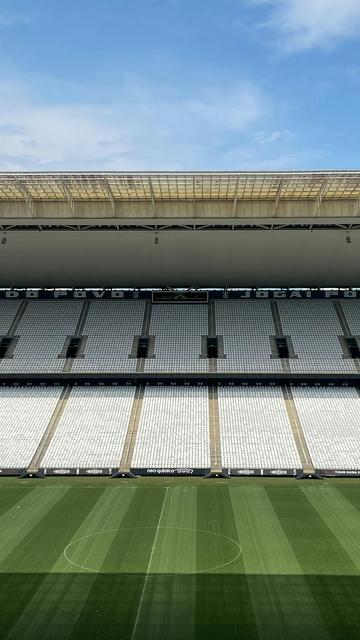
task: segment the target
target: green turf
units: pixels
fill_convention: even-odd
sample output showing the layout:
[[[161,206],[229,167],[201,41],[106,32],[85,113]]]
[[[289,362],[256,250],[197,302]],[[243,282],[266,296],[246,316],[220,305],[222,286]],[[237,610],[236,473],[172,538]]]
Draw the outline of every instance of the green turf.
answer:
[[[356,480],[333,480],[317,482],[276,479],[205,480],[201,479],[159,479],[119,480],[82,478],[72,479],[21,480],[1,478],[0,484],[0,640],[62,639],[177,640],[210,640],[221,637],[227,640],[301,640],[359,639],[360,632],[360,482]]]

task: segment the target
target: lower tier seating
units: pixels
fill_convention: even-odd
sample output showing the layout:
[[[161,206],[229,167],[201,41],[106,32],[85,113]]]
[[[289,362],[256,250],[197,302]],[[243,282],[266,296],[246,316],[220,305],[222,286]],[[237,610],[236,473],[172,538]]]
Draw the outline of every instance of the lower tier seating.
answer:
[[[29,465],[39,443],[51,418],[53,412],[60,397],[62,389],[61,387],[38,387],[12,387],[0,389],[0,467],[4,469],[11,468],[24,468]]]
[[[218,412],[213,410],[216,398],[205,385],[148,386],[138,389],[134,386],[95,386],[75,386],[71,390],[58,386],[24,386],[0,387],[0,474],[9,469],[25,469],[36,460],[39,468],[119,468],[124,452],[130,452],[129,467],[137,469],[160,468],[210,468],[214,446],[220,448],[222,468],[255,469],[302,469],[299,442],[305,442],[314,468],[328,470],[360,470],[360,397],[358,388],[343,386],[294,386],[284,394],[281,386],[249,385],[217,387]]]
[[[302,427],[314,465],[320,469],[360,469],[360,398],[356,389],[340,387],[293,387],[293,396]]]
[[[64,466],[71,467],[119,467],[134,395],[135,387],[122,386],[118,387],[101,386],[96,388],[86,387],[75,387],[72,391],[49,447],[42,461],[42,467],[49,467]]]
[[[148,386],[145,391],[139,427],[132,466],[136,468],[156,467],[205,468],[210,467],[208,391],[206,387],[193,386],[185,387],[155,387]]]
[[[288,415],[286,409],[281,387],[267,387],[221,387],[218,392],[219,398],[220,429],[221,437],[222,461],[224,467],[257,468],[300,468],[301,464],[294,440]]]

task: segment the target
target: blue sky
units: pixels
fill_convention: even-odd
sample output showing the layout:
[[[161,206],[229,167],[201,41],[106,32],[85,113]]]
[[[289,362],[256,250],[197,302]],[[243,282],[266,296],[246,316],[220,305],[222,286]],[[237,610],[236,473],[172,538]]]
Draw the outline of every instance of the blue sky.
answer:
[[[359,168],[360,107],[360,0],[60,0],[0,0],[0,170],[248,170]]]

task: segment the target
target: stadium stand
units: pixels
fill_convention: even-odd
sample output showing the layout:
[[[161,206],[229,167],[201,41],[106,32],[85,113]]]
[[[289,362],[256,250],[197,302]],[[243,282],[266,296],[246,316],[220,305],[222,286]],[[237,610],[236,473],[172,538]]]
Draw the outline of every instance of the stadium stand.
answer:
[[[356,470],[360,469],[360,449],[359,445],[360,431],[360,399],[356,389],[343,387],[320,387],[293,387],[293,394],[294,400],[301,422],[302,426],[315,467],[322,470],[341,469]]]
[[[82,334],[86,337],[86,344],[84,358],[74,361],[72,369],[75,373],[87,371],[92,372],[121,371],[130,372],[136,370],[136,359],[130,359],[134,337],[141,334],[144,316],[145,302],[141,300],[135,301],[91,301]]]
[[[2,300],[0,306],[0,335],[7,335],[10,330],[13,323],[22,303],[16,300]]]
[[[318,373],[327,372],[355,372],[356,369],[351,359],[344,359],[343,352],[338,338],[344,333],[338,318],[332,301],[322,300],[309,300],[303,301],[283,300],[277,302],[282,325],[284,333],[291,336],[296,358],[290,360],[291,372],[314,372]]]
[[[64,367],[64,359],[59,358],[63,348],[66,337],[75,333],[80,316],[82,304],[80,301],[41,301],[28,302],[16,330],[19,340],[14,351],[12,358],[1,359],[0,371],[11,373],[46,372],[61,372]],[[0,307],[8,302],[1,302]]]
[[[7,336],[12,345],[10,357],[0,357],[0,373],[121,373],[141,371],[154,374],[165,373],[204,373],[211,371],[204,341],[209,335],[209,305],[164,304],[155,306],[142,300],[116,301],[32,301],[26,303],[22,314],[19,318],[20,302],[0,300],[0,323],[3,338]],[[273,302],[262,300],[216,300],[215,305],[214,329],[217,338],[222,340],[223,349],[216,361],[216,370],[220,373],[280,373],[286,371],[294,373],[359,373],[359,363],[349,356],[345,340],[360,335],[359,301],[341,302],[344,313],[341,325],[333,300],[284,300]],[[292,352],[286,362],[287,370],[276,350],[275,339],[280,330],[285,341],[291,340]],[[152,341],[152,352],[139,367],[136,345],[141,337]],[[75,336],[82,341],[81,355],[66,361],[65,344]],[[274,310],[278,314],[277,327],[274,318]]]
[[[42,460],[42,467],[56,467],[60,466],[69,467],[117,467],[120,461],[129,420],[135,387],[129,386],[75,387],[71,392],[50,444]]]
[[[62,390],[62,387],[44,387],[34,386],[29,388],[23,387],[9,387],[0,389],[0,468],[5,469],[24,469],[28,466],[54,411]]]
[[[340,304],[343,310],[350,332],[355,336],[360,336],[360,300],[348,300],[346,301],[341,301]]]
[[[218,361],[218,371],[227,372],[241,371],[248,372],[281,372],[282,368],[279,360],[272,359],[270,336],[276,335],[269,301],[245,301],[225,300],[227,301],[215,301],[216,327],[217,334],[223,336],[225,358]]]
[[[211,468],[211,451],[213,446],[209,412],[210,389],[205,385],[157,385],[144,387],[140,404],[136,404],[136,386],[78,386],[64,394],[65,386],[33,386],[0,388],[0,470],[4,475],[8,470],[41,469],[46,473],[63,468],[74,472],[115,473],[121,464],[127,439],[131,436],[129,468],[138,473],[196,470],[205,472]],[[358,473],[360,465],[359,441],[360,429],[360,395],[356,387],[291,385],[291,394],[299,422],[300,436],[309,454],[305,461],[286,401],[287,395],[281,385],[248,385],[218,386],[217,394],[220,441],[219,455],[223,470],[247,470],[251,473],[272,474],[282,469],[289,475],[310,465],[325,475]],[[136,406],[136,429],[134,429],[134,406]]]
[[[187,472],[211,475],[231,473],[306,475],[312,478],[316,471],[332,474],[359,475],[360,295],[358,277],[360,172],[136,172],[132,174],[113,171],[82,173],[1,173],[0,199],[1,228],[4,263],[0,283],[0,472],[77,474],[88,473],[119,475]]]
[[[224,467],[255,468],[301,468],[301,463],[295,443],[285,405],[281,387],[273,387],[241,386],[239,387],[220,387],[218,391],[220,422],[222,461]]]
[[[163,387],[149,387],[145,391],[136,444],[132,464],[135,469],[151,467],[210,468],[209,424],[208,405],[208,387],[194,386],[177,387],[173,386]]]
[[[145,371],[150,372],[208,372],[208,363],[206,359],[201,359],[202,347],[202,336],[208,336],[208,309],[206,305],[187,305],[183,304],[169,305],[164,304],[160,306],[153,305],[149,333],[155,336],[155,351],[154,358],[146,360]]]

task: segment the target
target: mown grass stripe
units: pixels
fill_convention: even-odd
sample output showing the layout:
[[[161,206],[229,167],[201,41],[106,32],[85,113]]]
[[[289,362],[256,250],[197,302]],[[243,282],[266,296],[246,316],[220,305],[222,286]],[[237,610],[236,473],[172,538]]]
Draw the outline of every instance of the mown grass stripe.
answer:
[[[35,487],[29,492],[28,492],[0,517],[0,572],[6,572],[10,569],[7,560],[14,550],[22,550],[25,543],[31,533],[49,512],[66,494],[69,489],[57,489],[51,492],[42,493],[41,487]],[[15,568],[10,570],[19,571],[24,570],[16,553],[15,555]]]
[[[253,605],[248,587],[243,560],[241,555],[235,562],[213,572],[196,574],[196,640],[208,640],[224,636],[228,640],[237,640],[242,637],[250,640],[258,638],[253,609]],[[238,542],[238,535],[234,512],[228,484],[222,486],[217,486],[212,492],[211,487],[198,488],[197,509],[197,529],[206,530],[224,535]],[[210,567],[212,559],[208,556],[208,550],[202,535],[198,538],[197,555],[197,566],[203,568],[207,562]],[[228,548],[227,540],[217,537],[218,544]]]
[[[42,520],[64,495],[69,489],[56,489],[51,492],[42,493],[41,488],[32,484],[15,504],[1,516],[0,521],[0,638],[5,637],[15,623],[43,580],[45,575],[36,571],[28,573],[27,558],[20,558],[20,551],[25,543],[26,539]],[[8,558],[17,558],[16,565],[10,570],[8,564]]]
[[[167,637],[176,640],[193,639],[195,632],[195,589],[196,553],[196,489],[179,486],[168,492],[162,515],[150,566],[151,574],[147,582],[141,617],[138,624],[137,633],[134,637],[145,635],[150,640]],[[144,613],[146,609],[151,620],[150,626]],[[163,609],[160,615],[159,609],[160,605]]]
[[[138,605],[136,618],[135,619],[131,637],[131,640],[134,640],[142,635],[141,624],[141,616],[144,616],[146,621],[146,633],[147,637],[151,637],[154,629],[159,627],[159,616],[153,611],[147,606],[146,614],[144,614],[143,610],[145,602],[145,596],[149,575],[151,575],[151,570],[153,558],[161,524],[169,488],[167,486],[165,493],[158,520],[152,542],[151,550],[145,576],[145,578]],[[155,637],[159,637],[157,631]],[[151,620],[151,624],[149,624],[149,617]]]
[[[31,492],[34,487],[29,486],[25,488],[19,485],[11,490],[13,491],[6,491],[6,489],[1,489],[1,485],[2,479],[0,479],[0,518],[11,508],[18,505],[20,501],[24,498]]]
[[[230,492],[240,542],[243,552],[243,559],[259,637],[264,640],[274,637],[285,640],[290,637],[297,640],[321,634],[321,638],[329,638],[327,630],[297,558],[276,514],[266,491],[263,487],[253,486],[231,487]]]
[[[54,564],[63,552],[64,544],[72,535],[92,507],[103,493],[103,488],[87,494],[76,488],[71,488],[62,493],[55,502],[55,492],[51,492],[48,499],[52,498],[53,502],[42,516],[40,520],[34,515],[35,524],[27,534],[21,545],[16,546],[1,564],[1,570],[10,571],[22,571],[26,565],[26,572],[50,572]],[[42,500],[46,499],[48,495],[43,495]],[[37,490],[41,492],[41,487]]]
[[[251,574],[282,575],[290,574],[299,575],[301,568],[295,556],[288,540],[275,513],[264,487],[250,486],[244,487],[230,487],[230,494],[237,527],[238,535],[243,552],[243,561],[247,575]]]
[[[144,583],[154,537],[165,495],[165,489],[147,489],[143,491],[140,486],[134,490],[132,500],[121,522],[121,529],[127,528],[128,535],[125,539],[122,531],[115,535],[109,547],[102,566],[104,572],[95,576],[80,615],[69,638],[77,640],[82,637],[88,637],[88,630],[91,629],[92,638],[116,637],[122,640],[130,640]],[[111,573],[112,558],[120,551],[124,559],[124,565],[129,566],[129,559],[133,560],[131,574]],[[145,618],[144,624],[150,628],[152,621],[151,616]],[[138,527],[150,527],[143,529]]]
[[[336,537],[323,521],[319,513],[302,490],[298,489],[294,495],[294,490],[273,487],[267,491],[270,500],[292,545],[297,558],[305,574],[325,575],[334,574],[352,575],[357,572],[356,566],[340,544]],[[316,485],[315,490],[321,490],[321,485]]]
[[[295,554],[305,576],[331,638],[335,640],[339,639],[355,640],[359,626],[357,612],[359,588],[358,578],[354,574],[356,567],[332,532],[320,516],[316,509],[301,490],[296,491],[296,496],[293,489],[279,485],[279,489],[273,486],[267,490],[269,498],[285,532],[293,548]]]
[[[331,488],[324,486],[319,487],[311,485],[302,486],[302,490],[317,512],[347,554],[354,566],[354,575],[359,575],[360,565],[360,519],[358,510],[335,488]],[[342,571],[341,566],[338,570]]]
[[[45,610],[50,608],[54,589],[61,573],[72,573],[72,579],[67,581],[66,587],[61,594],[61,600],[57,609],[53,611],[50,623],[44,631],[44,620],[40,615],[32,622],[32,633],[37,636],[50,639],[61,629],[62,638],[66,640],[70,635],[82,611],[96,574],[75,567],[67,561],[62,553],[42,584],[43,598],[39,608]],[[96,566],[101,565],[102,556],[106,553],[108,543],[115,534],[113,530],[121,526],[121,521],[133,497],[133,493],[128,491],[119,492],[110,487],[101,492],[97,500],[70,539],[64,540],[64,545],[68,545],[72,541],[95,532],[107,529],[111,531],[110,538],[106,534],[105,543],[102,548],[97,545],[95,549],[93,543],[97,537],[86,539],[83,544],[79,544],[80,559],[83,564],[91,564],[95,562]]]
[[[28,637],[33,625],[41,629],[42,637],[57,639],[64,636],[63,630],[51,628],[51,622],[53,615],[61,605],[63,594],[67,591],[71,578],[71,574],[53,574],[49,577],[49,572],[63,550],[65,541],[69,539],[102,493],[103,489],[85,493],[78,489],[62,490],[62,496],[45,512],[40,520],[34,515],[35,522],[25,539],[9,554],[1,568],[8,571],[7,581],[9,589],[7,596],[0,603],[0,611],[6,610],[6,616],[2,617],[3,636],[10,640]],[[40,487],[34,490],[39,491],[43,500],[56,497],[58,491],[43,492]],[[9,607],[9,602],[17,602],[17,607]],[[46,597],[50,592],[53,597]]]
[[[92,572],[96,573],[103,570],[103,565],[109,546],[112,542],[117,532],[121,528],[122,522],[130,506],[135,493],[126,490],[122,491],[109,487],[103,493],[92,509],[67,544],[63,554],[53,568],[53,571]],[[72,564],[67,560],[66,556],[79,565]],[[89,568],[82,569],[81,565]],[[117,567],[112,568],[116,571]]]
[[[196,490],[179,487],[175,490],[168,490],[159,528],[157,532],[157,542],[152,556],[151,571],[152,576],[163,575],[168,573],[185,574],[196,572]]]
[[[336,489],[360,512],[360,486],[358,482],[353,479],[351,484],[337,484]]]

